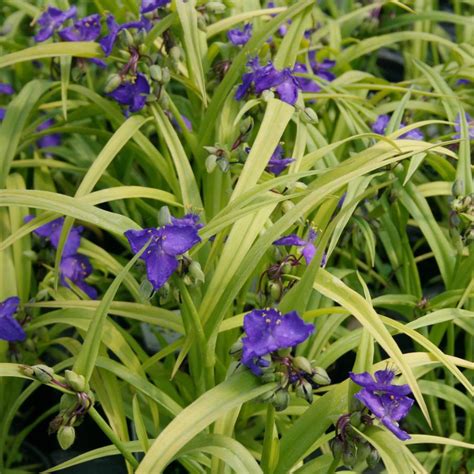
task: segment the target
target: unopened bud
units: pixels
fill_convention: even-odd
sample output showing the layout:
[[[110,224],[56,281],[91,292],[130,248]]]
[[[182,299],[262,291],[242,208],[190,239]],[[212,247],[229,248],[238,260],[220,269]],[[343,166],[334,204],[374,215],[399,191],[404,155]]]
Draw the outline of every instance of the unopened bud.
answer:
[[[316,384],[321,385],[328,385],[332,382],[328,375],[325,369],[324,369],[320,367],[313,367],[312,374],[312,379]]]
[[[238,356],[241,354],[243,347],[243,343],[241,339],[238,339],[231,347],[229,351],[229,354],[233,356]]]
[[[205,276],[202,270],[200,263],[197,261],[193,260],[190,265],[189,268],[189,272],[196,282],[201,282],[201,283],[205,281]]]
[[[372,450],[371,445],[366,442],[360,441],[357,445],[357,458],[356,463],[358,463],[364,461],[369,457]]]
[[[313,393],[311,384],[305,380],[301,381],[297,386],[295,392],[297,397],[305,399],[309,404],[311,404],[313,400]]]
[[[174,46],[170,49],[169,54],[169,55],[172,61],[176,63],[177,63],[181,60],[182,54],[181,55],[181,50],[178,46]]]
[[[58,431],[57,434],[57,438],[60,446],[63,450],[67,450],[74,443],[75,439],[75,429],[71,426],[61,426]]]
[[[369,455],[367,456],[366,461],[367,463],[369,468],[373,469],[377,466],[378,462],[379,464],[380,456],[378,452],[375,448],[372,448]]]
[[[193,285],[193,281],[191,277],[187,274],[182,277],[182,279],[183,283],[187,286],[191,286]]]
[[[162,206],[159,211],[158,214],[158,225],[159,227],[167,225],[172,223],[171,214],[169,209],[168,206]]]
[[[270,402],[274,399],[275,395],[275,394],[274,390],[270,390],[259,397],[260,401],[263,402]]]
[[[260,378],[261,378],[262,382],[267,383],[273,382],[276,380],[276,376],[274,372],[266,372],[268,373],[263,373]]]
[[[207,25],[205,17],[203,15],[199,15],[197,19],[197,25],[199,30],[205,32],[203,33],[207,33]]]
[[[88,385],[83,375],[78,374],[70,370],[66,370],[65,373],[65,378],[68,385],[76,392],[83,392],[87,390],[88,390]]]
[[[334,459],[340,459],[343,453],[344,445],[343,441],[338,437],[334,437],[329,443],[329,446],[332,452]]]
[[[282,285],[278,282],[269,282],[268,286],[268,290],[271,296],[274,301],[279,301],[282,295]]]
[[[288,406],[290,401],[290,397],[288,391],[284,389],[281,389],[276,392],[275,391],[275,396],[273,400],[272,399],[272,403],[276,411],[281,411],[285,410]]]
[[[163,73],[162,68],[158,65],[152,65],[149,69],[149,71],[151,79],[159,83],[162,83],[163,77]]]
[[[113,74],[108,77],[104,90],[105,93],[110,93],[112,92],[120,86],[122,82],[121,76],[117,74]]]
[[[132,35],[128,29],[126,28],[125,28],[120,31],[120,42],[126,49],[134,45],[134,39]]]
[[[352,443],[346,443],[346,445],[344,448],[342,456],[342,461],[344,465],[350,468],[352,468],[355,464],[357,459],[355,447]]]
[[[217,156],[213,154],[210,154],[206,159],[205,163],[206,169],[208,173],[212,173],[214,171],[217,166]]]
[[[211,1],[211,2],[206,3],[206,8],[209,13],[217,14],[221,14],[225,12],[226,8],[224,4],[215,1]]]
[[[353,412],[350,416],[350,424],[355,427],[358,428],[360,427],[361,423],[361,412],[359,411],[355,411],[357,412]]]
[[[275,95],[274,94],[271,90],[266,90],[262,92],[261,96],[263,100],[268,102],[269,101],[273,99],[274,99]]]
[[[68,394],[66,393],[61,396],[60,401],[60,411],[66,411],[66,412],[70,411],[76,407],[78,403],[78,400],[76,395]]]
[[[293,364],[296,368],[300,369],[309,374],[313,374],[313,369],[310,362],[307,358],[300,356],[298,356],[293,358]]]
[[[35,378],[42,383],[48,383],[52,381],[53,379],[54,373],[54,369],[45,365],[39,364],[41,365],[38,365],[32,366]]]
[[[143,300],[146,301],[150,300],[153,294],[154,290],[153,286],[152,285],[149,281],[149,280],[145,278],[141,283],[139,288],[139,292]]]
[[[247,116],[240,124],[240,132],[242,135],[246,135],[247,134],[252,130],[254,123],[253,117],[249,116]]]
[[[33,377],[34,375],[34,371],[32,367],[23,365],[21,367],[20,365],[20,370],[25,376],[29,377]]]
[[[228,172],[230,168],[230,164],[228,160],[224,158],[220,158],[217,162],[217,164],[223,173]]]
[[[456,179],[453,184],[452,187],[452,194],[457,197],[463,195],[465,191],[464,181],[459,179]]]
[[[318,117],[316,111],[311,108],[307,107],[302,110],[300,117],[304,123],[317,123],[318,121]]]

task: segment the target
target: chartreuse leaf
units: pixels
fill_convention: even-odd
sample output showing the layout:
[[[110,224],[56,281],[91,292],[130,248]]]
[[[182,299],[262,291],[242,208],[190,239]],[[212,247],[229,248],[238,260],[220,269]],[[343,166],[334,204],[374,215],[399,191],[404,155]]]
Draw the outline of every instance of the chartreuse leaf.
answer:
[[[147,247],[145,245],[130,261],[119,275],[118,274],[106,292],[95,313],[87,332],[81,351],[77,357],[73,368],[75,372],[84,376],[87,382],[89,380],[93,372],[101,343],[103,335],[104,324],[111,304],[119,288],[127,274],[140,257]]]
[[[229,411],[247,401],[257,397],[273,388],[274,384],[262,385],[259,379],[249,372],[245,371],[233,375],[228,379],[205,393],[185,409],[171,421],[154,442],[137,469],[137,474],[147,474],[153,472],[161,472],[184,446],[209,425],[224,415]]]
[[[59,43],[50,43],[37,45],[17,52],[8,54],[0,58],[0,68],[23,62],[29,62],[40,59],[52,57],[65,57],[70,56],[86,58],[96,58],[103,57],[103,51],[97,42],[61,42]]]
[[[0,123],[0,150],[2,150],[0,157],[0,188],[4,188],[6,180],[19,145],[22,134],[31,112],[42,95],[51,87],[51,83],[45,81],[33,80],[24,86],[18,95],[11,101],[6,109],[5,119]],[[2,59],[0,60],[1,65]]]
[[[140,227],[133,221],[125,216],[107,211],[101,209],[83,202],[79,199],[68,196],[50,192],[44,191],[25,190],[21,191],[7,190],[0,190],[0,207],[7,206],[18,206],[44,210],[72,217],[90,223],[122,237],[125,231],[131,229],[137,229]],[[54,217],[49,217],[25,228],[32,230],[41,222],[52,220]]]
[[[132,401],[133,415],[133,420],[138,439],[140,442],[142,450],[146,453],[149,448],[149,442],[146,428],[142,413],[138,396],[135,394]]]

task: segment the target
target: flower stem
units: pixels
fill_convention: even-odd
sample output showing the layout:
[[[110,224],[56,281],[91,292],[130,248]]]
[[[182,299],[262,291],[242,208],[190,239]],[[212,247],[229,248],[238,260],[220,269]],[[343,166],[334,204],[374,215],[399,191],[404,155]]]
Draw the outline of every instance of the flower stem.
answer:
[[[261,463],[262,470],[266,474],[273,472],[273,467],[275,464],[275,455],[277,454],[275,451],[274,436],[274,432],[275,410],[272,404],[268,402],[267,410],[265,430],[262,454]]]
[[[138,467],[139,463],[132,454],[132,453],[127,450],[123,443],[102,417],[95,409],[96,408],[91,407],[88,412],[98,426],[122,454],[125,459],[129,462],[131,466],[135,469]]]

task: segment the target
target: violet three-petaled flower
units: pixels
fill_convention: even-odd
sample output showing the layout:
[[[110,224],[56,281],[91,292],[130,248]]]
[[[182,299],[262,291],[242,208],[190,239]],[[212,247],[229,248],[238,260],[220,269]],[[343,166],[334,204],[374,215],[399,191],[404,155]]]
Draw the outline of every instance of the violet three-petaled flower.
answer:
[[[119,25],[116,21],[113,15],[109,14],[106,19],[106,23],[108,31],[108,34],[101,39],[100,39],[99,43],[102,48],[106,57],[111,54],[117,40],[119,33],[123,30],[129,29],[133,29],[149,31],[152,27],[151,21],[144,17],[137,21],[133,21],[129,22]]]
[[[238,88],[235,95],[236,100],[242,100],[252,87],[257,95],[259,95],[266,90],[275,90],[281,100],[291,105],[295,105],[298,95],[298,83],[292,75],[291,70],[287,68],[280,71],[276,69],[270,61],[262,67],[259,63],[258,57],[250,59],[247,65],[252,72],[246,73],[242,76],[242,83]]]
[[[138,253],[149,241],[148,247],[140,257],[145,263],[147,271],[147,276],[154,289],[157,290],[165,284],[178,267],[179,263],[177,257],[185,253],[201,241],[197,231],[203,226],[198,223],[199,219],[197,215],[189,214],[180,219],[172,218],[171,223],[159,228],[150,228],[142,230],[129,230],[124,233],[127,238],[134,253]]]
[[[51,134],[43,136],[36,141],[37,146],[40,148],[49,148],[61,145],[61,135],[57,133],[53,133]],[[55,122],[53,118],[51,118],[46,120],[37,127],[36,131],[40,132],[49,128],[54,125]]]
[[[78,20],[71,26],[63,29],[58,32],[60,38],[64,41],[95,41],[100,35],[101,29],[100,18],[100,14],[94,14]]]
[[[93,271],[92,265],[87,257],[76,253],[76,254],[66,256],[64,253],[60,263],[60,280],[62,285],[68,288],[70,287],[69,282],[70,281],[87,295],[91,299],[97,299],[97,290],[85,282],[85,280]]]
[[[321,89],[319,85],[313,80],[309,78],[300,76],[295,76],[295,80],[296,80],[300,89],[304,92],[319,92]],[[309,73],[308,69],[306,65],[302,63],[296,63],[293,69],[293,73],[303,73],[307,74]]]
[[[390,120],[390,116],[386,114],[383,114],[378,116],[376,120],[372,125],[372,132],[382,135],[384,134],[388,124]],[[400,134],[400,138],[404,139],[403,138],[415,140],[423,140],[424,136],[422,132],[418,129],[413,129],[401,135]],[[400,123],[400,128],[406,127],[404,123]]]
[[[244,319],[244,330],[246,335],[242,340],[242,363],[251,369],[256,376],[262,374],[260,358],[280,349],[291,348],[305,341],[314,332],[314,325],[305,323],[299,316],[297,312],[293,311],[283,315],[280,311],[271,308],[262,310],[254,310],[247,314]]]
[[[9,95],[11,95],[15,93],[14,89],[11,84],[5,83],[0,83],[0,94]]]
[[[77,10],[75,6],[72,6],[71,8],[65,11],[52,7],[48,7],[46,11],[40,16],[37,22],[41,27],[39,31],[34,38],[36,42],[42,42],[50,38],[54,33],[58,29],[63,25],[65,21],[75,17]]]
[[[243,29],[231,29],[227,32],[227,36],[229,40],[233,45],[240,46],[245,45],[250,39],[252,35],[252,24],[245,24]]]
[[[295,161],[293,158],[284,158],[284,151],[282,146],[278,145],[271,157],[266,167],[267,171],[277,176],[283,172],[291,163]]]
[[[165,6],[170,3],[171,0],[142,0],[141,7],[140,11],[142,14],[151,12],[157,9]]]
[[[5,340],[11,342],[22,342],[26,337],[25,332],[19,322],[12,316],[17,312],[19,303],[19,298],[15,296],[14,297],[10,297],[0,303],[0,340]]]
[[[316,252],[316,247],[314,246],[314,242],[317,236],[317,232],[314,231],[314,229],[310,228],[307,240],[301,238],[295,234],[291,234],[283,237],[273,242],[273,245],[280,246],[295,246],[301,248],[301,253],[303,256],[307,265],[310,264]],[[326,264],[323,260],[322,265]]]
[[[130,80],[124,82],[109,94],[114,99],[120,104],[126,106],[129,112],[133,113],[141,110],[145,105],[147,96],[150,92],[150,86],[144,74],[138,73],[134,81]]]
[[[468,135],[470,139],[474,139],[474,119],[472,119],[470,115],[466,112],[465,114],[465,118],[468,126]],[[457,133],[454,137],[456,138],[460,138],[462,136],[460,135],[461,129],[461,118],[460,114],[458,114],[455,121],[455,125],[454,127]]]
[[[357,374],[350,372],[349,375],[354,382],[364,388],[354,396],[360,401],[396,436],[402,440],[410,439],[410,436],[400,428],[398,422],[407,415],[414,402],[414,400],[406,396],[411,393],[409,385],[396,385],[392,384],[395,374],[392,370],[380,370],[375,373],[375,379],[367,372]]]

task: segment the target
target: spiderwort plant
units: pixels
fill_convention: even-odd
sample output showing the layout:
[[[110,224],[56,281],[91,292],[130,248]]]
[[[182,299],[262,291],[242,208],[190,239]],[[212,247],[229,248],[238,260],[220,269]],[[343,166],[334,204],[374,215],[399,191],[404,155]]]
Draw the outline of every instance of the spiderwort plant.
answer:
[[[26,338],[26,334],[21,324],[16,320],[14,316],[17,312],[20,301],[18,297],[14,296],[8,298],[0,303],[0,340],[12,342],[21,342]]]

